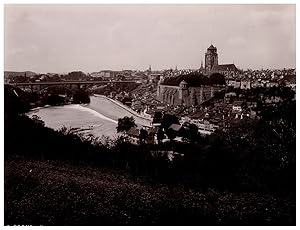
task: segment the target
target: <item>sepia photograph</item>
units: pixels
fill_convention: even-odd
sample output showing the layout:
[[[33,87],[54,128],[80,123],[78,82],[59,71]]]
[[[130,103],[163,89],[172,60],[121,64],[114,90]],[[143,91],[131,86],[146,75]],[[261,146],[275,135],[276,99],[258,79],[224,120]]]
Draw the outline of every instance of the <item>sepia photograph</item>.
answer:
[[[74,4],[3,4],[4,22],[4,70],[3,74],[4,116],[4,195],[4,226],[296,226],[296,4]]]

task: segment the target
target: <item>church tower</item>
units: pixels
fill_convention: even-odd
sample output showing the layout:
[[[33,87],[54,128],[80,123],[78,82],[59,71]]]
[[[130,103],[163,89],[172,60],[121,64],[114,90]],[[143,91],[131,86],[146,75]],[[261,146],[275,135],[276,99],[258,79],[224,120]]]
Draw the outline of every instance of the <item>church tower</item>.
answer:
[[[187,104],[189,94],[189,90],[188,83],[186,81],[182,80],[179,85],[179,99],[181,104]]]
[[[207,73],[211,72],[212,69],[214,65],[218,65],[218,59],[217,48],[212,45],[207,49],[207,52],[205,54],[205,72]]]

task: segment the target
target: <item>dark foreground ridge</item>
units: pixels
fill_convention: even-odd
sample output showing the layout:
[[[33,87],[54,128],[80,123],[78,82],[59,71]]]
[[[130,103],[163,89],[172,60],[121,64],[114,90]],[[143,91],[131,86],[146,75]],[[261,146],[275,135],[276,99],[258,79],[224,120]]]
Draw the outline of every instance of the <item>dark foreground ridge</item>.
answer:
[[[15,159],[5,160],[6,170],[6,178],[5,182],[6,192],[6,208],[5,225],[12,225],[124,225],[289,225],[295,223],[294,214],[294,204],[291,200],[278,198],[273,196],[256,193],[242,193],[238,194],[226,191],[222,192],[217,190],[211,189],[205,192],[201,192],[181,186],[168,186],[164,184],[156,184],[146,183],[142,180],[135,179],[120,171],[103,169],[86,166],[81,166],[53,161],[43,161]]]

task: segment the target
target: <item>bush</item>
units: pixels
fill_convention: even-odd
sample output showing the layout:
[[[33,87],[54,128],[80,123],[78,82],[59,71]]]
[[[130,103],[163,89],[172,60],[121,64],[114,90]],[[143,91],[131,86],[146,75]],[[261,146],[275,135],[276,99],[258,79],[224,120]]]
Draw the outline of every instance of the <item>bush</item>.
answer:
[[[90,98],[88,94],[88,93],[83,90],[78,90],[74,92],[73,97],[73,103],[78,104],[82,104],[80,103],[86,104],[90,103]]]

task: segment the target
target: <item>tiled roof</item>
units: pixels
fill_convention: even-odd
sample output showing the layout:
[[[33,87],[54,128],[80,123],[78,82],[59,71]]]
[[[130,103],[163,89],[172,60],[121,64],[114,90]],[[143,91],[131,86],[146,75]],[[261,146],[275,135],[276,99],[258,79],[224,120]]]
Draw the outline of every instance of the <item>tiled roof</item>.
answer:
[[[214,65],[212,69],[212,71],[236,71],[238,70],[234,64],[224,64],[222,65]]]
[[[233,104],[233,106],[241,106],[243,103],[243,101],[234,101]]]
[[[155,127],[150,129],[149,128],[148,133],[149,135],[158,133],[159,128],[157,127]]]
[[[139,135],[139,130],[136,128],[133,127],[127,131],[127,133],[129,136],[133,136],[138,137]]]
[[[181,125],[176,124],[172,124],[169,128],[169,129],[173,129],[175,131],[179,131],[181,127]]]

